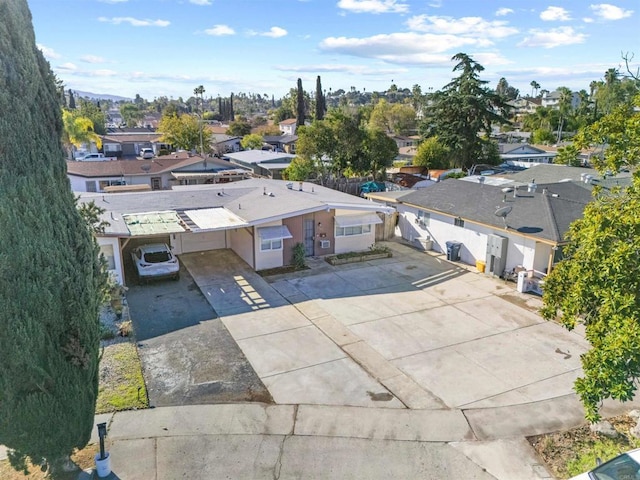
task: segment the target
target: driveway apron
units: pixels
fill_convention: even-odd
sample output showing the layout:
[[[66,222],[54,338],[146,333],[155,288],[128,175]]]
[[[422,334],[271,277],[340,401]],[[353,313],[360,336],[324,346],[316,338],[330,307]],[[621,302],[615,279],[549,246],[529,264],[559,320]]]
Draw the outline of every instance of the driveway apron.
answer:
[[[432,409],[455,408],[467,410],[519,404],[572,394],[572,383],[580,371],[579,356],[588,346],[581,335],[544,321],[530,307],[540,300],[515,293],[512,285],[395,242],[389,242],[393,258],[327,268],[321,259],[309,259],[311,270],[263,279],[230,250],[223,250],[184,255],[182,261],[277,403]]]
[[[162,406],[253,401],[272,402],[271,397],[238,346],[198,288],[189,273],[182,267],[180,281],[159,281],[139,286],[130,287],[127,298],[134,327],[151,406]]]

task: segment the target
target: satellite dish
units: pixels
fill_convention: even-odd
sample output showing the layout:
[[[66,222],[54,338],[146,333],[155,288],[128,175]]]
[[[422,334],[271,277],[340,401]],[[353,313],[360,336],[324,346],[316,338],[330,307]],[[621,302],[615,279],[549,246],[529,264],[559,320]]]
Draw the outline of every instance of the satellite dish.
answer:
[[[147,173],[149,172],[151,168],[151,164],[144,164],[139,167],[143,170],[143,171]]]
[[[504,218],[503,219],[504,224],[505,226],[505,230],[507,227],[506,218],[509,213],[511,212],[513,207],[510,205],[508,206],[502,207],[497,209],[494,213],[496,216]]]
[[[501,189],[501,191],[504,193],[508,193],[513,192],[513,188],[511,187],[506,187]]]

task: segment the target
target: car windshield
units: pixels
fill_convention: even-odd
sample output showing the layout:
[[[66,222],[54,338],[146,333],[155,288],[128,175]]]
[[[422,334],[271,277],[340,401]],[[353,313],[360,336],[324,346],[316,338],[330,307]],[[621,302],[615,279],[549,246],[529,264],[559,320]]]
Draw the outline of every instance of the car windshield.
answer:
[[[592,478],[599,480],[635,480],[639,478],[638,476],[640,468],[640,465],[628,455],[624,454],[600,466],[592,471]]]
[[[144,254],[144,260],[149,263],[160,263],[168,261],[171,259],[170,253],[166,251],[161,251],[157,252],[149,252]]]

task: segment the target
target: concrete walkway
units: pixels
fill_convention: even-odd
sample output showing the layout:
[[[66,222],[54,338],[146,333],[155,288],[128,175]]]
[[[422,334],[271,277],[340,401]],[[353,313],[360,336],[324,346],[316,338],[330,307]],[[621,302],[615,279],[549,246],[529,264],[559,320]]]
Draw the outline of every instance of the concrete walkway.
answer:
[[[334,267],[319,259],[308,259],[311,270],[263,279],[232,253],[217,251],[182,256],[182,261],[274,399],[275,405],[258,404],[192,405],[125,412],[97,417],[95,423],[108,422],[108,444],[115,478],[168,480],[179,478],[281,479],[408,478],[529,480],[551,478],[524,437],[573,427],[584,423],[583,410],[571,388],[580,371],[579,356],[588,347],[581,332],[569,332],[537,316],[540,298],[515,292],[513,284],[487,277],[466,266],[447,262],[442,257],[418,251],[398,243],[389,243],[394,258]],[[609,416],[640,407],[640,402],[622,404],[606,403],[602,414]]]

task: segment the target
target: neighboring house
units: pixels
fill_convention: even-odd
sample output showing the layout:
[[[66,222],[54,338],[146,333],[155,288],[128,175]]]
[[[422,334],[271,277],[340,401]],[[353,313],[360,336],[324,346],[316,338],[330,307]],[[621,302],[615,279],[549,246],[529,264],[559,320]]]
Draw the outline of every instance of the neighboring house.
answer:
[[[615,187],[624,187],[629,185],[632,180],[632,174],[629,172],[620,172],[616,175],[608,174],[603,176],[594,169],[581,167],[572,167],[564,165],[548,164],[540,164],[523,171],[510,173],[504,172],[494,176],[486,177],[486,183],[495,178],[503,180],[503,186],[507,185],[527,185],[533,182],[540,184],[547,184],[572,182],[582,187],[590,190],[596,185],[608,190]]]
[[[293,118],[294,119],[287,119],[282,121],[278,124],[281,131],[284,135],[296,135],[297,119]]]
[[[236,152],[240,151],[241,147],[240,143],[241,141],[241,137],[228,135],[225,133],[213,133],[211,142],[213,150],[218,156],[222,156],[227,153]]]
[[[170,188],[175,185],[186,185],[206,183],[225,183],[246,178],[250,175],[249,171],[223,160],[215,158],[208,158],[204,159],[198,155],[191,155],[185,151],[181,153],[163,156],[148,160],[118,160],[102,162],[83,162],[71,161],[67,162],[67,172],[71,185],[72,190],[76,192],[105,192],[105,187],[127,185],[147,185],[153,190],[162,190]]]
[[[152,114],[146,114],[142,120],[142,124],[143,128],[153,129],[157,129],[159,123],[161,119],[162,115],[158,113],[154,113]]]
[[[233,163],[242,167],[250,169],[256,175],[276,179],[282,179],[282,171],[288,167],[295,155],[287,153],[266,151],[264,150],[249,150],[227,154],[222,158],[228,159]]]
[[[375,225],[383,222],[378,213],[393,213],[392,208],[321,186],[301,182],[292,184],[282,181],[263,179],[250,179],[225,185],[205,185],[178,187],[172,190],[156,192],[122,193],[108,195],[85,193],[80,194],[80,202],[93,202],[105,211],[102,217],[110,224],[96,238],[113,277],[122,284],[132,281],[125,277],[125,266],[129,263],[131,249],[146,243],[167,243],[177,255],[187,253],[227,248],[231,249],[257,271],[291,264],[295,245],[302,242],[307,256],[334,254],[355,251],[366,251],[375,241]]]
[[[542,97],[541,102],[542,107],[549,107],[555,109],[559,109],[561,93],[557,90],[552,92],[547,93]],[[572,92],[571,104],[571,108],[574,109],[578,108],[581,102],[580,97],[578,92]]]
[[[486,273],[498,276],[517,267],[546,274],[560,258],[561,252],[570,223],[581,217],[585,206],[591,199],[591,194],[588,190],[569,182],[549,185],[538,185],[532,189],[523,187],[507,192],[501,187],[450,179],[425,189],[405,192],[401,195],[394,191],[387,199],[387,192],[366,195],[372,199],[395,204],[399,217],[397,230],[402,238],[417,245],[427,245],[429,249],[445,253],[447,249],[447,242],[461,243],[460,260],[464,263],[474,265],[478,260],[486,263]]]
[[[272,146],[275,152],[284,152],[292,154],[295,154],[295,147],[298,136],[296,135],[284,134],[279,136],[264,136],[264,142]]]
[[[417,147],[418,143],[419,143],[420,137],[416,135],[417,136],[409,136],[391,135],[390,137],[397,143],[398,149],[402,149],[408,147]]]
[[[531,167],[532,165],[553,163],[553,159],[557,156],[557,151],[547,151],[541,148],[535,147],[528,144],[499,144],[498,146],[501,160],[508,165],[527,168]]]
[[[538,98],[520,97],[516,99],[506,102],[511,108],[511,114],[512,118],[514,118],[516,122],[521,121],[524,116],[534,113],[537,108],[541,106],[541,99]]]
[[[161,134],[156,132],[155,129],[134,128],[128,129],[107,129],[107,134],[102,136],[102,146],[105,156],[121,158],[132,158],[138,156],[142,148],[152,148],[156,154],[162,149],[169,150],[170,146],[166,144],[160,143]]]

